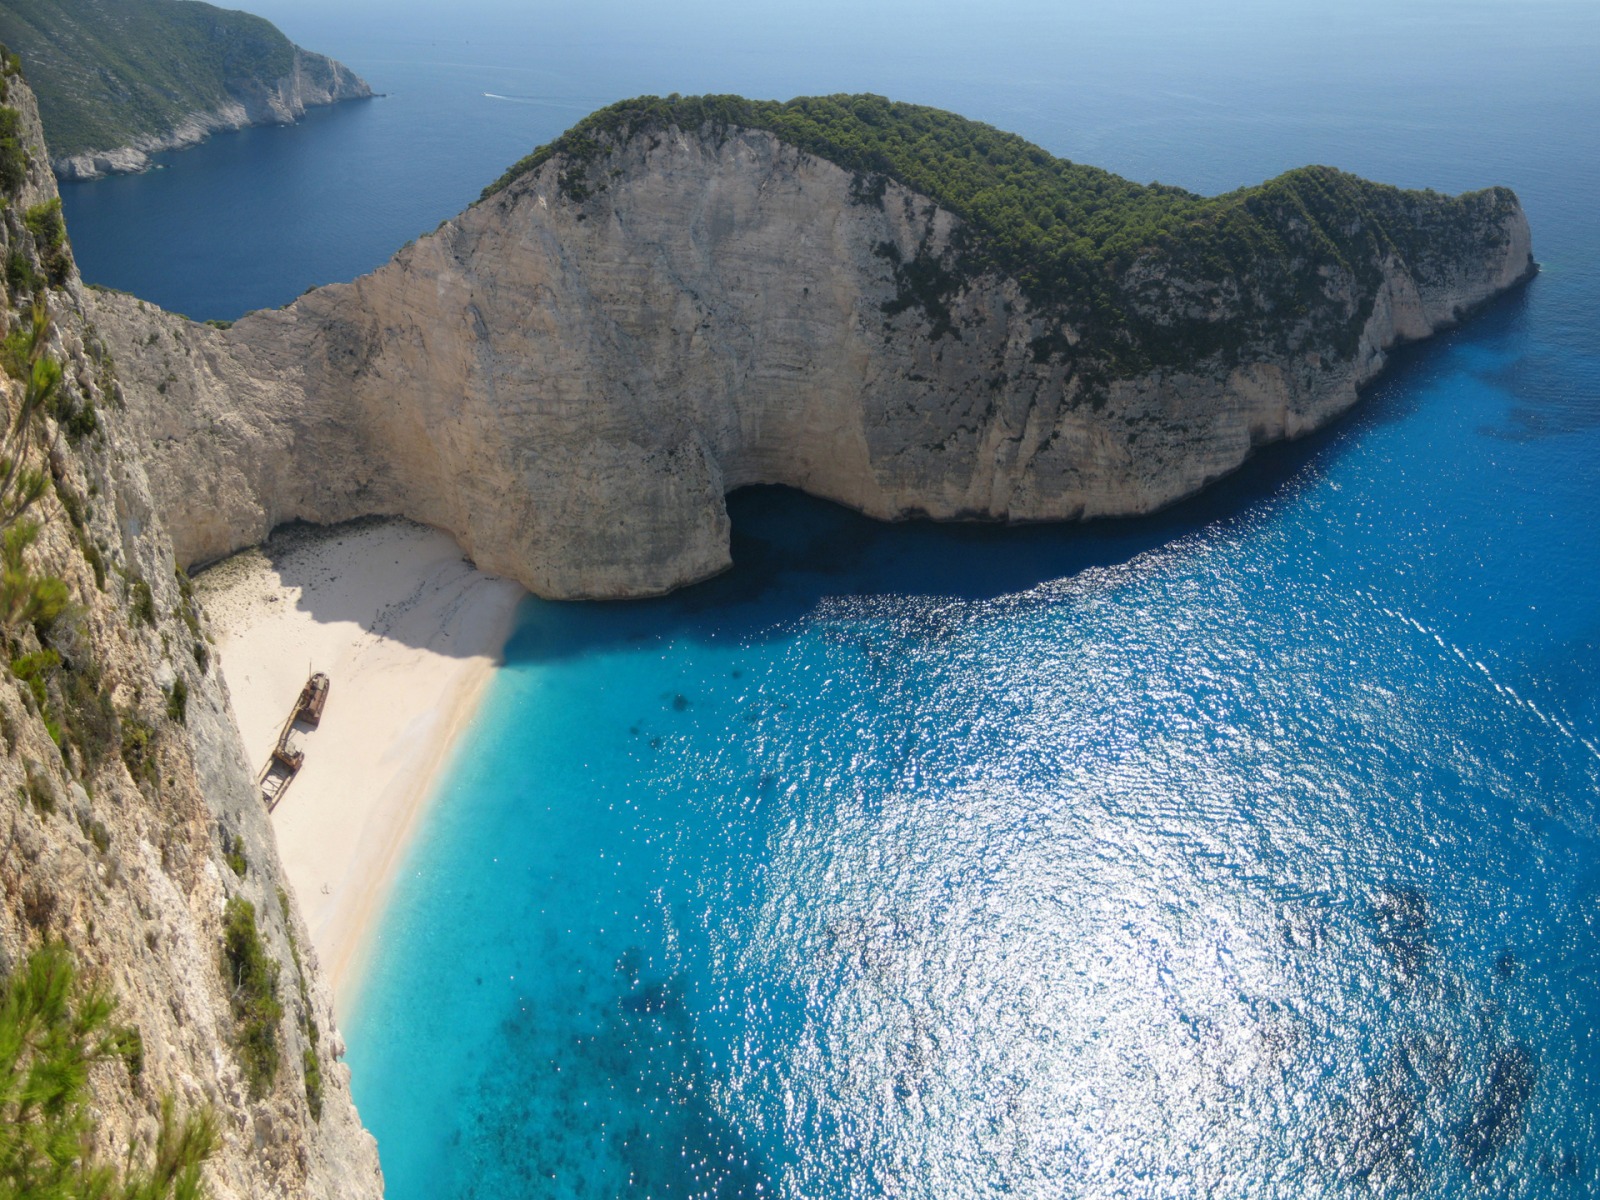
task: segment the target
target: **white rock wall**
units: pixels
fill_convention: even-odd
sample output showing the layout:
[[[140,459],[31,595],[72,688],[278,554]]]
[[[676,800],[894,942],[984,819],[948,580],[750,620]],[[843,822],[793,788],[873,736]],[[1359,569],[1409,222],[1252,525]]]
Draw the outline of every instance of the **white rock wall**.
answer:
[[[1350,407],[1396,342],[1426,335],[1529,273],[1529,230],[1519,210],[1506,219],[1493,251],[1423,286],[1391,255],[1354,355],[1336,362],[1317,353],[1114,380],[1101,396],[1088,396],[1059,359],[1035,363],[1030,343],[1046,330],[1010,279],[982,275],[950,301],[956,335],[939,336],[918,308],[887,319],[881,305],[897,293],[885,242],[906,258],[946,250],[958,219],[894,184],[881,205],[852,202],[851,175],[758,131],[706,137],[675,132],[630,141],[589,172],[606,187],[581,205],[561,195],[555,159],[353,283],[318,289],[283,310],[248,315],[225,334],[187,324],[121,296],[98,298],[94,312],[116,347],[180,558],[201,562],[262,539],[276,523],[396,512],[452,532],[479,565],[554,598],[655,594],[714,573],[728,565],[726,491],[750,483],[784,483],[879,516],[1035,520],[1140,514],[1174,502],[1239,466],[1257,445],[1311,431]],[[1328,285],[1351,312],[1369,298],[1341,277]]]

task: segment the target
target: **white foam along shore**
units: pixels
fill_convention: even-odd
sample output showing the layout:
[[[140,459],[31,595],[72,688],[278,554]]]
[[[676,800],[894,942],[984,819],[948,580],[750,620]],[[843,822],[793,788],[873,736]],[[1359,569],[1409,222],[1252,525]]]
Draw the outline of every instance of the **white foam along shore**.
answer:
[[[456,737],[471,718],[510,633],[523,588],[476,570],[446,534],[402,520],[371,520],[326,528],[297,527],[278,532],[264,547],[239,553],[197,575],[196,584],[216,637],[219,658],[247,753],[257,768],[263,766],[311,670],[330,676],[330,694],[318,729],[297,737],[305,762],[272,813],[279,851],[323,967],[331,974],[339,1007],[347,1011],[359,981],[364,945],[410,833]]]

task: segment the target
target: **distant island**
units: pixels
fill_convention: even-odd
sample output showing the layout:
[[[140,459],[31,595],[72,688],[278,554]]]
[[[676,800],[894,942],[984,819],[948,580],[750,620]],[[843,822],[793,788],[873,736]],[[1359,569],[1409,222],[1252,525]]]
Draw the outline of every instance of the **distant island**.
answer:
[[[38,101],[56,175],[65,180],[144,170],[154,152],[193,145],[215,132],[255,125],[293,123],[309,107],[371,96],[370,86],[339,62],[296,46],[266,19],[192,0],[0,0],[0,40],[21,58]]]

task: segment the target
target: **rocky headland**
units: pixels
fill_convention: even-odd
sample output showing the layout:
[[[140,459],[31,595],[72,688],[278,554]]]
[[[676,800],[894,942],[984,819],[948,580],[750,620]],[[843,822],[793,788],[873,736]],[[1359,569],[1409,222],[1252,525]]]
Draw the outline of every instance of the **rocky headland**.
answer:
[[[266,19],[192,0],[3,0],[0,4],[0,42],[21,57],[38,98],[56,175],[62,180],[81,180],[148,169],[151,154],[195,145],[212,134],[257,125],[292,124],[310,108],[373,95],[369,85],[343,64],[295,45]]]
[[[514,169],[483,200],[373,273],[212,330],[119,294],[92,297],[90,314],[113,348],[156,497],[180,562],[203,562],[258,542],[283,521],[333,522],[370,514],[399,514],[451,532],[477,563],[550,598],[621,597],[655,594],[714,574],[729,565],[726,492],[753,483],[787,484],[879,517],[1043,521],[1150,513],[1237,468],[1257,446],[1314,430],[1351,407],[1397,343],[1428,336],[1533,273],[1528,225],[1514,194],[1501,187],[1456,197],[1382,187],[1327,168],[1307,168],[1214,201],[1063,163],[987,126],[866,96],[766,106],[729,98],[631,102],[600,113]],[[1030,233],[984,207],[984,175],[999,160],[1019,188],[1102,229],[1097,243]],[[931,157],[918,123],[927,123],[954,148]],[[947,184],[963,163],[981,163],[975,182]],[[930,178],[942,201],[907,183]]]
[[[349,100],[370,98],[373,94],[369,85],[342,63],[297,47],[293,47],[293,66],[287,74],[273,79],[242,79],[230,84],[230,98],[214,107],[187,112],[165,131],[141,135],[124,145],[57,156],[50,161],[54,172],[63,181],[87,180],[112,174],[141,172],[149,168],[152,154],[193,146],[215,134],[253,126],[294,124],[311,108]]]

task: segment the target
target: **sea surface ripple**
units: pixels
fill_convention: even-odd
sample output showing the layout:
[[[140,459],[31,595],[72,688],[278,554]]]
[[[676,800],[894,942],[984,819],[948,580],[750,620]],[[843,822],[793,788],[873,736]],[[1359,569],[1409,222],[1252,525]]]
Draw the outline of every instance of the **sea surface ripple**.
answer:
[[[1405,352],[1349,420],[1305,442],[1269,451],[1197,500],[1153,519],[1056,529],[885,527],[786,492],[734,495],[734,571],[665,600],[615,605],[529,604],[482,714],[428,812],[381,924],[361,994],[341,997],[355,1094],[396,1200],[540,1197],[1249,1197],[1582,1197],[1600,1194],[1600,614],[1600,231],[1600,9],[1590,0],[1356,0],[1343,4],[1012,1],[984,9],[906,0],[778,6],[702,0],[667,6],[258,0],[294,39],[350,63],[387,96],[166,157],[162,172],[63,189],[84,276],[204,317],[229,317],[367,269],[460,208],[508,164],[601,102],[650,91],[792,95],[864,90],[953,109],[1127,176],[1217,193],[1316,161],[1409,187],[1515,186],[1529,213],[1542,275],[1456,332]]]
[[[1600,1184],[1595,1033],[1600,913],[1595,616],[1570,576],[1595,578],[1596,425],[1554,439],[1522,436],[1515,379],[1530,357],[1526,293],[1402,361],[1356,419],[1309,442],[1273,451],[1193,505],[1149,520],[1064,529],[886,527],[778,489],[734,496],[735,571],[672,598],[628,605],[529,604],[480,724],[467,739],[393,901],[351,1033],[357,1092],[397,1196],[649,1195],[728,1196],[1583,1196]],[[1595,403],[1594,361],[1565,365]]]

